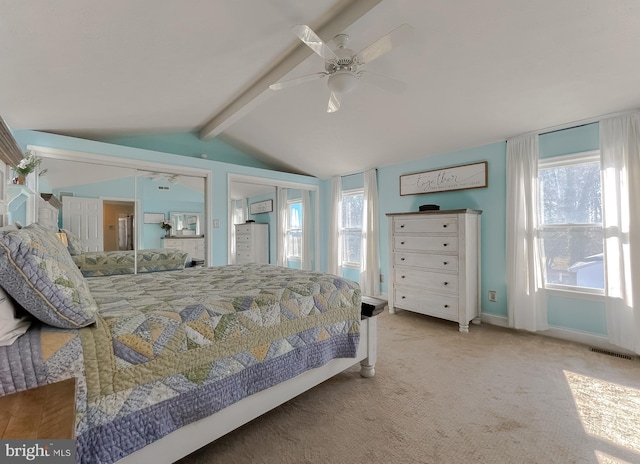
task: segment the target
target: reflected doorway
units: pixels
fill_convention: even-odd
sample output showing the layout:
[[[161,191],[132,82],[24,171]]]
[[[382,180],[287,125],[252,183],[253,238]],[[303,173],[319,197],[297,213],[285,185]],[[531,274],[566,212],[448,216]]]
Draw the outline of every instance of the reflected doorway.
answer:
[[[103,231],[104,251],[113,251],[134,250],[134,223],[135,205],[133,201],[121,201],[105,200],[103,203]]]

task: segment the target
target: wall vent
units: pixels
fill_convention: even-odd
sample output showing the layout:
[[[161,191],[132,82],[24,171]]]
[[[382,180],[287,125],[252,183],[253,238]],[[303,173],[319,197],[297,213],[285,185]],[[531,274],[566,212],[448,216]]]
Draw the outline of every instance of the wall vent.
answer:
[[[591,351],[594,352],[607,355],[624,359],[633,360],[633,357],[629,355],[610,351],[602,349],[596,348],[591,348]]]

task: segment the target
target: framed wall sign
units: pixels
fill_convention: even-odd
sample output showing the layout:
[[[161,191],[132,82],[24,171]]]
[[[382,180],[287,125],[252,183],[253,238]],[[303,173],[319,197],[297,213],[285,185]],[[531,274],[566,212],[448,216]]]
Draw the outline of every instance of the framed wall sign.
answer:
[[[431,193],[448,191],[481,188],[487,187],[488,183],[488,173],[487,171],[488,161],[456,166],[411,174],[400,175],[400,196]]]
[[[273,200],[271,199],[269,200],[265,200],[260,202],[252,203],[250,206],[250,214],[254,215],[255,214],[265,213],[273,211]]]
[[[144,213],[143,218],[145,224],[149,224],[160,223],[164,221],[165,219],[165,214],[163,213]]]

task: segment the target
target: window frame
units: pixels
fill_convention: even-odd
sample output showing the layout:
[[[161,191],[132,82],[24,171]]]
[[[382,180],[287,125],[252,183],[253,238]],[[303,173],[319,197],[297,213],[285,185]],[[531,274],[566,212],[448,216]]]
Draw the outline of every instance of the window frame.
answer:
[[[346,252],[345,248],[346,242],[344,239],[347,231],[351,232],[358,231],[360,232],[361,239],[364,232],[362,228],[347,228],[341,223],[339,232],[341,239],[340,260],[342,268],[357,269],[361,269],[361,262],[353,262],[344,260]],[[344,206],[344,197],[347,196],[362,195],[364,201],[364,187],[346,190],[341,191],[341,218],[343,213],[342,209]],[[362,248],[359,252],[362,260]]]
[[[303,219],[302,215],[305,213],[302,210],[302,198],[299,199],[287,200],[287,211],[288,215],[287,219],[286,236],[287,244],[290,243],[290,235],[292,230],[299,230],[302,236],[303,227],[302,226]],[[300,220],[300,228],[295,229],[291,227],[291,206],[295,204],[300,204],[301,215]],[[302,262],[302,248],[300,251],[300,256],[289,255],[289,246],[286,246],[287,255],[286,258],[288,261],[295,262]]]
[[[543,230],[560,230],[567,227],[576,228],[588,228],[600,225],[603,229],[603,223],[579,223],[545,224],[542,223],[542,200],[539,195],[537,203],[537,207],[539,222],[537,226],[537,238],[539,242],[542,273],[541,288],[552,291],[552,293],[565,294],[569,293],[595,297],[604,296],[605,289],[560,284],[547,282],[545,257],[542,242],[542,234]],[[540,170],[547,169],[575,166],[582,164],[590,164],[596,162],[601,166],[601,158],[599,149],[588,151],[538,159],[538,170],[537,187],[540,191]],[[604,203],[602,200],[602,175],[600,175],[601,187],[601,209],[604,209]],[[603,252],[604,250],[604,230],[603,232]]]

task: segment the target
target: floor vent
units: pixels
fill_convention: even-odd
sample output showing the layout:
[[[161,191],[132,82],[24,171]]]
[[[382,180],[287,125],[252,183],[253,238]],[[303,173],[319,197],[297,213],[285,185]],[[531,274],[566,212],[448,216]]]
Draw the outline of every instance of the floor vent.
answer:
[[[591,351],[594,352],[603,354],[620,358],[625,359],[632,360],[633,358],[632,356],[625,354],[618,353],[602,349],[596,348],[591,348]]]

